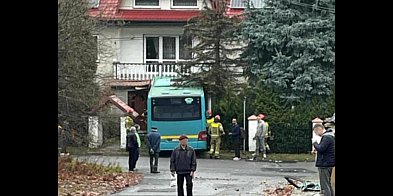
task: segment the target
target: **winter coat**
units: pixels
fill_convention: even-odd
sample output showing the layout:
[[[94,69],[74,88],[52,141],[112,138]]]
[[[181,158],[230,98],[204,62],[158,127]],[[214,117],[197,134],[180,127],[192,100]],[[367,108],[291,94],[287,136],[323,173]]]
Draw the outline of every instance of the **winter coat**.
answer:
[[[313,144],[315,149],[316,149],[317,153],[316,167],[334,167],[335,165],[335,137],[332,131],[326,131],[322,136],[320,143],[315,143]]]
[[[154,131],[150,132],[147,136],[147,145],[148,149],[153,149],[155,153],[156,152],[160,152],[160,147],[161,137],[160,133],[156,131]]]
[[[170,161],[170,170],[171,172],[175,172],[175,170],[177,174],[185,174],[193,172],[191,171],[196,171],[197,164],[196,160],[196,156],[195,152],[193,148],[187,145],[185,149],[183,149],[180,145],[174,150],[173,150]]]

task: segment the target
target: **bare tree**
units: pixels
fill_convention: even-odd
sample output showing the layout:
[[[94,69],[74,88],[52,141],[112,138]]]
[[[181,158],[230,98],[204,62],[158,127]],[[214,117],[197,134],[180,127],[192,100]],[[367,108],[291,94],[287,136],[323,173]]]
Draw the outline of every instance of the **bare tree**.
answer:
[[[87,116],[92,106],[96,104],[100,95],[100,91],[95,77],[97,66],[96,62],[97,58],[97,38],[93,36],[93,32],[97,30],[97,22],[93,18],[88,16],[89,3],[85,0],[58,0],[58,122],[71,138],[75,140],[77,136],[87,137]],[[69,137],[66,141],[70,141]]]

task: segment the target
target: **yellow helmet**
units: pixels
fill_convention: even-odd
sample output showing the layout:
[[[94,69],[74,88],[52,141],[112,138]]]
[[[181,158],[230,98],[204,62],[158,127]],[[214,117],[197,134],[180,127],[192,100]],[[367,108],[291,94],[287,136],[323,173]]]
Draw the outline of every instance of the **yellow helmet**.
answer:
[[[133,120],[130,116],[126,116],[125,123],[126,128],[132,128],[130,127],[134,125],[134,121]]]

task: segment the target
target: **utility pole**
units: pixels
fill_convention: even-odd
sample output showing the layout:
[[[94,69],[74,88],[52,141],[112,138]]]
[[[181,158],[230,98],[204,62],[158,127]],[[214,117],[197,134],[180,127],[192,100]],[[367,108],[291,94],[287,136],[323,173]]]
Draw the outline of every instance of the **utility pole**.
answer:
[[[245,131],[246,122],[245,118],[246,114],[246,96],[244,96],[243,107],[243,128]],[[245,153],[245,138],[243,138],[243,153]]]

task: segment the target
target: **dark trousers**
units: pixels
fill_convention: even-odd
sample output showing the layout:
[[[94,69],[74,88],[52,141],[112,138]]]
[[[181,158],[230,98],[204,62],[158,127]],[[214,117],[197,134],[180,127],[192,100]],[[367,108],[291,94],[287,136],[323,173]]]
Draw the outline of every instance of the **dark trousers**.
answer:
[[[239,137],[234,137],[233,140],[234,149],[235,153],[235,157],[236,157],[240,158],[240,141],[241,141]]]
[[[184,190],[183,186],[184,182],[184,177],[186,180],[186,184],[187,196],[192,196],[192,189],[193,187],[192,176],[190,176],[190,173],[185,173],[187,174],[177,174],[177,186],[178,196],[184,196]]]
[[[135,162],[137,162],[139,158],[139,154],[140,156],[139,152],[139,148],[137,148],[137,153],[136,151],[137,154]],[[136,165],[135,164],[135,166],[136,166]]]
[[[129,161],[128,159],[129,167],[129,171],[134,171],[136,164],[136,162],[139,156],[138,150],[137,148],[133,148],[129,150]]]
[[[150,168],[154,167],[152,166],[156,167],[158,166],[159,152],[155,152],[154,154],[149,154],[150,158]],[[153,157],[154,159],[154,165],[153,162]]]
[[[324,196],[333,196],[333,192],[331,184],[331,176],[333,168],[331,167],[319,167],[318,169],[319,173],[320,183],[322,192]]]

